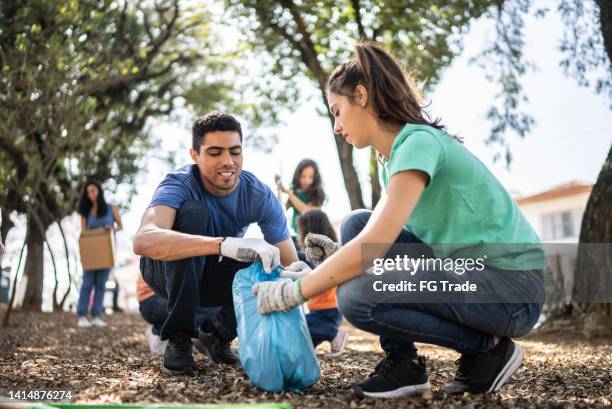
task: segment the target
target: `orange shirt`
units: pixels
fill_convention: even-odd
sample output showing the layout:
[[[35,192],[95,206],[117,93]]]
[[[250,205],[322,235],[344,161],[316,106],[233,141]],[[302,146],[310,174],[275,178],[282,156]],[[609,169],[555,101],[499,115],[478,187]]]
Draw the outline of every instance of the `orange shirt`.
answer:
[[[139,273],[137,279],[137,299],[139,302],[149,298],[154,295],[155,295],[154,291],[150,288],[142,278],[142,274]]]
[[[337,287],[334,287],[318,295],[311,298],[308,302],[308,307],[310,311],[337,308],[336,297],[336,293]]]

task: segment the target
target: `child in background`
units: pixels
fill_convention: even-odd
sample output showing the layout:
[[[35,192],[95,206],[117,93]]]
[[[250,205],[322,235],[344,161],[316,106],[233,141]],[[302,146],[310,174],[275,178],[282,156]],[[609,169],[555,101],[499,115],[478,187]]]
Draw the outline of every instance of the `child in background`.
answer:
[[[321,175],[317,163],[310,159],[304,159],[297,166],[294,173],[291,184],[290,189],[285,188],[278,175],[275,179],[279,193],[286,193],[288,198],[285,204],[286,209],[292,208],[291,228],[297,235],[298,231],[297,220],[300,215],[311,209],[319,209],[322,205],[325,199]],[[292,238],[296,241],[296,237]]]
[[[306,319],[314,347],[325,341],[331,342],[331,350],[329,356],[333,357],[338,356],[343,352],[348,340],[348,333],[344,330],[338,327],[342,324],[343,318],[337,307],[336,298],[336,288],[334,287],[312,298],[308,302],[308,308],[310,312],[306,315]],[[325,213],[317,209],[307,210],[297,220],[298,242],[301,249],[305,248],[304,242],[305,238],[309,233],[325,235],[337,241],[334,229]]]

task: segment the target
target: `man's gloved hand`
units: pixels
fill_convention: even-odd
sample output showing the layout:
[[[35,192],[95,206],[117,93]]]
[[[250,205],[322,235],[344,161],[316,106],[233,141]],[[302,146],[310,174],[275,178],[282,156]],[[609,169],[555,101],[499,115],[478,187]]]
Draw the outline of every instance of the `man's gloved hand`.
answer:
[[[266,240],[254,238],[242,238],[226,237],[222,242],[220,246],[220,255],[226,257],[242,262],[254,262],[258,257],[261,258],[263,267],[267,273],[271,273],[273,268],[280,264],[280,250],[276,247],[267,243]]]
[[[282,270],[279,277],[284,277],[294,279],[298,279],[303,277],[307,275],[312,271],[310,267],[306,262],[300,261],[296,261],[287,267]]]
[[[320,264],[334,253],[340,248],[340,245],[324,235],[309,233],[304,240],[306,248],[306,253],[307,259],[316,265]]]
[[[257,298],[257,309],[260,314],[268,314],[277,311],[286,311],[307,301],[301,294],[300,281],[284,280],[278,281],[266,281],[255,284],[252,289]]]

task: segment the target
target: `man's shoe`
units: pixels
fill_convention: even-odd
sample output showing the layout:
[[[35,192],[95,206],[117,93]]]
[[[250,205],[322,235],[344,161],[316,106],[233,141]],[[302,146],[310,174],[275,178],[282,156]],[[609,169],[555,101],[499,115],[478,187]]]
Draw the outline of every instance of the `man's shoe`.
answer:
[[[175,375],[191,375],[197,371],[197,366],[193,358],[192,351],[192,344],[189,335],[180,333],[178,334],[172,334],[165,349],[161,370],[163,372]]]
[[[198,338],[194,340],[194,347],[200,352],[208,357],[213,363],[221,363],[231,365],[235,365],[239,363],[239,358],[231,350],[229,342],[224,340],[214,328],[209,332],[205,332],[200,329]]]
[[[377,365],[374,372],[370,374],[368,378],[354,387],[355,394],[360,397],[395,398],[413,395],[432,388],[428,381],[425,359],[421,356],[413,359],[400,357],[393,353],[387,353],[386,357]]]
[[[79,327],[90,327],[94,324],[92,324],[87,317],[83,316],[81,318],[80,316],[77,325]]]
[[[513,342],[510,338],[504,337],[500,341],[491,351],[473,354],[463,354],[457,362],[459,366],[455,377],[453,383],[446,385],[441,388],[442,391],[453,394],[466,392],[477,393],[495,392],[499,390],[508,379],[517,371],[521,364],[524,356],[524,350],[522,346]]]
[[[163,355],[166,347],[168,343],[168,340],[162,341],[159,335],[154,334],[152,331],[153,326],[148,326],[145,332],[145,335],[150,351],[152,355]]]

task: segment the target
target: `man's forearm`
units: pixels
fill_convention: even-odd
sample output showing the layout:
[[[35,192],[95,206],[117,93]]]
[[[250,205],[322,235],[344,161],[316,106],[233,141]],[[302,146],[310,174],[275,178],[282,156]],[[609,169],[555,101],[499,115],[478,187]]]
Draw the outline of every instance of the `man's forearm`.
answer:
[[[171,230],[157,228],[146,228],[138,232],[134,240],[133,249],[135,254],[159,260],[175,260],[198,256],[219,254],[219,244],[222,238],[220,237],[211,237],[196,235],[192,235]]]

